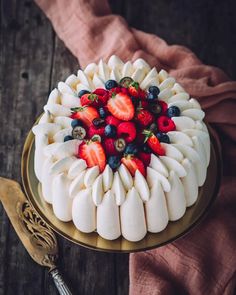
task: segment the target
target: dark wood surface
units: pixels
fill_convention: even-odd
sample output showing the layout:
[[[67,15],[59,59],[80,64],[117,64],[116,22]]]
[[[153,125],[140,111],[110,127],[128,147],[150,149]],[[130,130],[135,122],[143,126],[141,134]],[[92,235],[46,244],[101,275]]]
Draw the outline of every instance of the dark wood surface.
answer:
[[[24,140],[36,117],[40,114],[45,103],[49,92],[60,80],[64,80],[69,74],[76,71],[79,67],[78,62],[55,35],[50,23],[36,5],[31,1],[1,0],[0,63],[0,176],[11,178],[20,182],[20,159]],[[171,44],[175,43],[188,46],[206,63],[221,67],[232,79],[236,79],[236,24],[235,1],[218,1],[208,0],[191,1],[185,0],[180,1],[168,0],[149,1],[143,0],[110,0],[113,11],[124,16],[132,26],[145,31],[157,34]],[[128,255],[124,255],[100,253],[77,246],[59,237],[60,250],[60,265],[75,294],[115,294],[119,295],[128,294]],[[28,255],[18,239],[4,211],[0,204],[0,294],[58,294],[45,269],[34,263]]]

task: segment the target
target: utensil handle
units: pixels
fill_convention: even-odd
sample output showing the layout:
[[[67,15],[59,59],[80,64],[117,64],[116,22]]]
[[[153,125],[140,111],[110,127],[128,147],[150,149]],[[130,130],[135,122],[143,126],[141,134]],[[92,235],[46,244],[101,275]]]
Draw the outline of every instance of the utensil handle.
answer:
[[[64,280],[61,274],[57,268],[55,268],[49,272],[51,275],[58,291],[60,295],[72,295],[72,294]]]

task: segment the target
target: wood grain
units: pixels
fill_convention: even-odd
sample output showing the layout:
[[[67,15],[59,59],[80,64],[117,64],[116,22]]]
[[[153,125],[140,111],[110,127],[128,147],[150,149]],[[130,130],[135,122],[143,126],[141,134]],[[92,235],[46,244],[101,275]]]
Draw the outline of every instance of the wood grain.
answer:
[[[64,80],[71,73],[77,71],[79,65],[77,61],[57,38],[48,20],[32,1],[1,0],[0,63],[0,165],[0,175],[20,181],[20,159],[23,143],[27,133],[35,119],[41,112],[43,106],[46,102],[49,91],[55,87],[60,80]],[[235,2],[231,0],[226,1],[200,0],[196,2],[186,0],[178,1],[152,0],[148,1],[142,0],[110,0],[111,7],[115,13],[123,15],[131,26],[163,37],[170,44],[180,44],[190,47],[205,63],[221,67],[232,78],[236,79],[236,61],[235,57],[236,37]],[[65,240],[58,237],[61,256],[61,267],[75,294],[115,294],[119,295],[128,294],[128,255],[109,254],[97,252],[79,247]],[[0,295],[4,294],[58,294],[51,280],[47,275],[47,271],[33,262],[24,249],[11,226],[5,213],[0,205]]]

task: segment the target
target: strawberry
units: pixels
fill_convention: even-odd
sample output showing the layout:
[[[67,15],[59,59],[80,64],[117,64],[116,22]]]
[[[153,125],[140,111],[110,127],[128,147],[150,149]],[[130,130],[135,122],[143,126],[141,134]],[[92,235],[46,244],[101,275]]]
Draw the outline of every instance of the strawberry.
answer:
[[[105,120],[106,124],[109,125],[107,124],[113,125],[117,127],[118,127],[118,126],[122,121],[118,119],[111,115],[110,115],[106,117]]]
[[[102,88],[98,88],[92,93],[96,95],[97,95],[97,106],[102,106],[106,104],[109,98],[109,92],[106,90]]]
[[[141,126],[146,127],[151,124],[154,120],[154,118],[152,114],[147,110],[141,109],[143,108],[138,108],[136,114],[135,118],[136,120]]]
[[[127,168],[133,177],[135,175],[135,171],[138,170],[142,173],[145,178],[146,174],[146,170],[144,165],[142,161],[139,159],[135,157],[131,156],[126,156],[121,159],[121,161]]]
[[[146,135],[145,143],[146,141],[148,145],[152,150],[154,152],[158,155],[162,156],[165,155],[165,152],[160,143],[158,139],[152,132],[148,130],[144,130],[143,133],[143,134]]]
[[[141,159],[145,166],[148,166],[150,163],[151,158],[151,154],[150,153],[140,152],[138,154],[138,158]]]
[[[105,127],[104,126],[96,127],[93,125],[92,125],[88,128],[87,133],[87,135],[90,139],[91,138],[95,135],[98,135],[102,137],[104,136]]]
[[[141,100],[145,100],[147,96],[147,92],[145,90],[139,89],[139,97]]]
[[[82,106],[91,105],[96,106],[98,101],[98,99],[97,95],[89,93],[88,94],[84,94],[80,99],[81,104]]]
[[[136,137],[136,131],[135,124],[132,122],[123,122],[119,124],[117,128],[117,136],[123,138],[124,138],[127,143],[131,143]]]
[[[103,143],[106,154],[110,156],[117,155],[120,153],[115,149],[115,139],[113,138],[105,138]]]
[[[77,119],[81,120],[88,128],[92,123],[92,122],[94,119],[99,117],[99,115],[97,111],[94,107],[90,106],[85,106],[83,107],[71,108],[72,112],[73,112],[71,116],[72,119]]]
[[[157,118],[157,122],[158,130],[162,132],[166,133],[170,131],[174,131],[176,128],[175,123],[171,120],[172,119],[166,116],[159,116],[161,117]]]
[[[139,83],[135,82],[133,82],[129,85],[128,90],[130,95],[134,97],[139,97]]]
[[[110,90],[109,91],[109,97],[112,97],[117,94],[121,92],[121,87],[115,87]]]
[[[161,113],[159,114],[164,115],[165,115],[167,111],[168,107],[167,103],[166,103],[163,101],[159,100],[158,103],[161,107]]]
[[[108,100],[107,106],[110,113],[115,117],[119,119],[124,121],[128,121],[132,119],[134,116],[134,107],[130,98],[128,95],[122,93],[118,93],[113,97]]]
[[[96,141],[89,141],[87,142],[82,142],[84,143],[80,144],[78,154],[79,158],[85,160],[88,167],[99,166],[100,172],[101,172],[105,169],[106,163],[106,158],[104,150],[100,142]]]
[[[129,93],[128,89],[124,87],[121,87],[121,92],[128,95]]]

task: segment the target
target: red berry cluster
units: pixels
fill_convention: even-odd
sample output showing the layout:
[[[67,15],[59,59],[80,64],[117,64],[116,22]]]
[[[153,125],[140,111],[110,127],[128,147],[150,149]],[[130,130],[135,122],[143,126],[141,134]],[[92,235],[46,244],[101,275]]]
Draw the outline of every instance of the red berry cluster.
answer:
[[[148,92],[140,88],[139,83],[135,82],[130,77],[124,77],[118,85],[114,80],[114,87],[107,89],[103,89],[99,88],[92,92],[83,94],[80,98],[81,107],[73,108],[71,118],[81,121],[85,130],[84,135],[83,142],[79,147],[78,156],[87,162],[88,167],[98,165],[101,171],[103,171],[107,162],[112,169],[117,169],[122,162],[128,168],[133,176],[138,168],[142,174],[146,175],[146,167],[150,161],[150,153],[152,152],[158,155],[164,155],[165,153],[156,135],[156,132],[165,132],[175,130],[175,123],[166,115],[167,109],[167,103],[158,99],[149,99]],[[145,145],[146,150],[141,147]],[[100,114],[101,108],[103,113]]]

